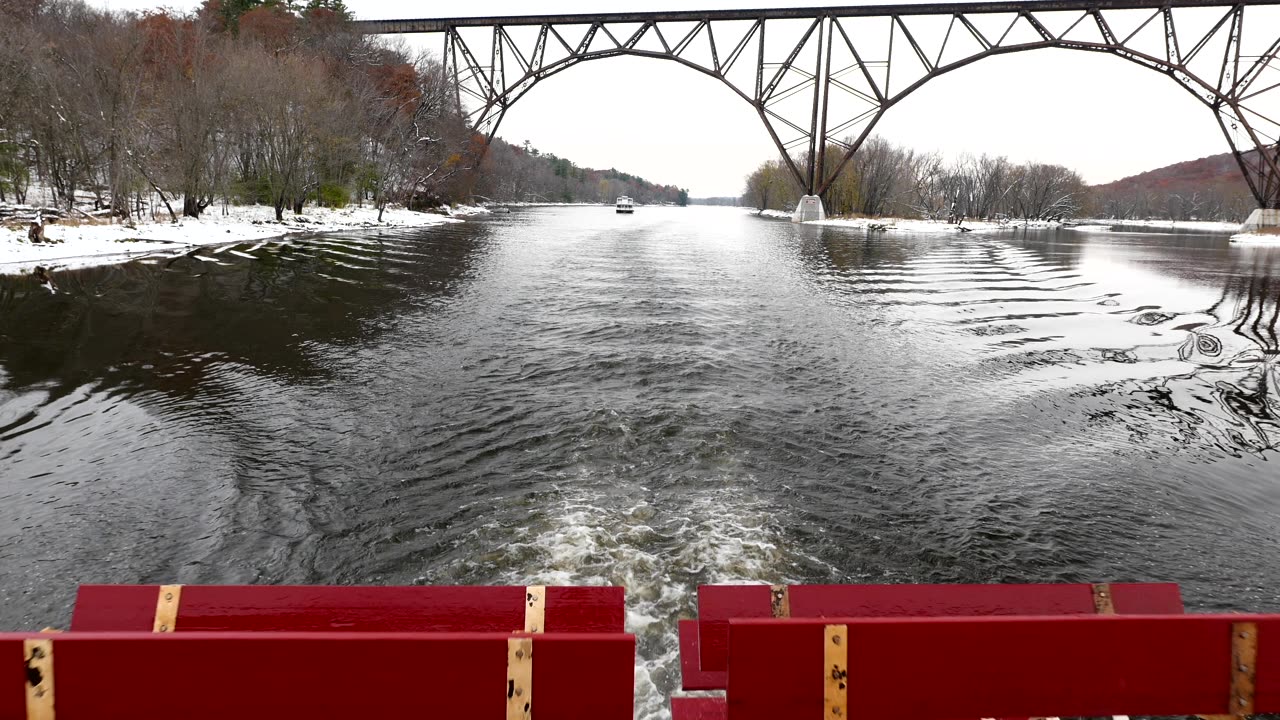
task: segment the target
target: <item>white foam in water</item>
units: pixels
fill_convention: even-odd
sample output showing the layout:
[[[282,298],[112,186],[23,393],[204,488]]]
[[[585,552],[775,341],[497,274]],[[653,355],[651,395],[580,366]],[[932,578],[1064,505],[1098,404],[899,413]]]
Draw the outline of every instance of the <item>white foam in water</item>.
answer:
[[[679,688],[677,618],[694,616],[697,584],[739,582],[785,582],[786,557],[777,544],[778,515],[750,498],[748,488],[720,486],[716,489],[677,495],[670,500],[679,507],[655,507],[644,500],[629,505],[627,498],[581,488],[568,489],[564,498],[546,513],[545,522],[532,528],[507,528],[521,537],[504,548],[506,555],[526,563],[525,568],[508,569],[503,580],[512,584],[582,585],[621,585],[627,589],[627,630],[637,636],[636,717],[640,720],[657,720],[670,717],[668,693]],[[611,507],[611,500],[623,500],[619,507]]]

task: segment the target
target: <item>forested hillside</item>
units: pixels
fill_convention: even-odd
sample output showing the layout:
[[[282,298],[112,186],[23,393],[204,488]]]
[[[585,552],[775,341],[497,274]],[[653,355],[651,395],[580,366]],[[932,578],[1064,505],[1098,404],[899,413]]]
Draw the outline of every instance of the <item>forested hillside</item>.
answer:
[[[277,219],[310,203],[331,207],[353,204],[431,206],[483,197],[506,201],[609,202],[626,193],[643,202],[682,202],[685,193],[672,186],[659,186],[619,171],[582,168],[565,159],[497,141],[487,154],[483,137],[471,133],[457,111],[455,85],[435,57],[353,32],[342,0],[309,0],[306,4],[273,0],[209,0],[189,15],[160,10],[142,14],[110,12],[72,0],[0,0],[0,202],[26,203],[31,186],[42,188],[41,199],[71,211],[86,205],[125,222],[144,216],[193,217],[222,204],[266,204],[274,207]]]
[[[1234,156],[1229,152],[1200,159],[1177,163],[1112,182],[1091,187],[1091,209],[1096,216],[1119,219],[1162,218],[1176,220],[1218,220],[1241,221],[1258,205],[1249,190]]]
[[[548,153],[542,153],[527,142],[515,146],[496,137],[482,163],[482,171],[467,190],[478,198],[510,202],[613,203],[619,195],[627,195],[644,204],[666,204],[687,205],[688,191],[671,185],[659,185],[615,169],[601,170],[580,167],[570,160]]]

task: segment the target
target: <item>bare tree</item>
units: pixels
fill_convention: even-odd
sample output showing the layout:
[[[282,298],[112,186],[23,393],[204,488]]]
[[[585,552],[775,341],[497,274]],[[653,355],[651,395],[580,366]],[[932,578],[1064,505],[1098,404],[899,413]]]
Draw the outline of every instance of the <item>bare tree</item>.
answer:
[[[1039,220],[1059,220],[1066,216],[1075,214],[1080,208],[1085,192],[1084,182],[1076,173],[1062,166],[1027,162],[1013,173],[1015,188],[1012,194],[1019,215],[1024,221]]]

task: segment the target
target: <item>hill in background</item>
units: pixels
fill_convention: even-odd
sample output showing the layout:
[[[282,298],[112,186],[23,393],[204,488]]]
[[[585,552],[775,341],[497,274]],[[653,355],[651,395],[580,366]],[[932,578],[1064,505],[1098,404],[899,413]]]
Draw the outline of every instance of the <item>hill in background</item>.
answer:
[[[1220,220],[1243,221],[1257,205],[1231,152],[1177,163],[1104,184],[1091,186],[1091,215],[1122,219],[1165,218],[1175,220]]]

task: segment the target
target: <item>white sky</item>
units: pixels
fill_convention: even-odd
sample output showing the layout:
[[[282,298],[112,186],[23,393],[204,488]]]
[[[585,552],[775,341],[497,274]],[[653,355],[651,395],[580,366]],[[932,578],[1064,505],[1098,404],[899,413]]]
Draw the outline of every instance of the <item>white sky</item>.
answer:
[[[1168,78],[1115,57],[1078,51],[1042,50],[989,58],[931,81],[886,114],[876,131],[891,140],[924,150],[1002,154],[1016,161],[1034,160],[1062,164],[1078,170],[1090,182],[1104,182],[1183,160],[1224,152],[1229,148],[1211,113]],[[623,57],[580,64],[539,84],[509,112],[498,133],[511,142],[531,141],[538,149],[572,159],[581,166],[624,169],[653,181],[688,187],[694,197],[739,195],[746,174],[777,153],[754,109],[717,81],[674,63],[643,58]],[[368,19],[753,7],[801,7],[849,4],[816,0],[700,0],[646,3],[635,0],[473,0],[466,2],[383,0],[346,0],[357,18]],[[132,10],[153,7],[156,0],[96,0],[99,6]],[[443,40],[441,35],[407,35],[412,45],[439,49]],[[163,4],[182,11],[197,6],[193,0],[171,0]]]

